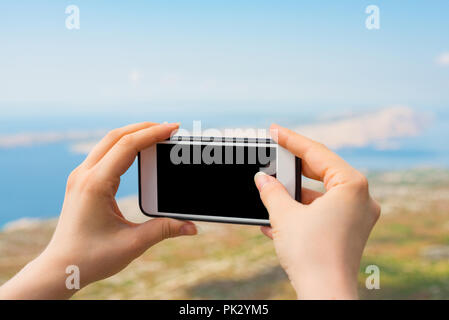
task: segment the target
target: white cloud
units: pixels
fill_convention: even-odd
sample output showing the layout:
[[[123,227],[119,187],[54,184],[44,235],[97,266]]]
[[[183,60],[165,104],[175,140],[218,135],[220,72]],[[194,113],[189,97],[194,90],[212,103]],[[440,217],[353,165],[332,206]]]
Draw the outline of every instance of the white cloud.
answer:
[[[402,106],[395,106],[367,113],[356,115],[348,115],[339,119],[321,121],[317,123],[293,128],[299,133],[325,144],[332,149],[337,149],[346,147],[357,148],[369,146],[373,146],[379,149],[390,149],[399,147],[397,139],[419,135],[429,123],[430,118],[424,114],[419,113],[408,107]],[[23,133],[11,135],[0,135],[0,149],[61,142],[70,142],[70,152],[77,154],[87,154],[99,140],[105,135],[107,130],[98,130],[32,133]]]
[[[448,67],[449,65],[449,52],[445,52],[443,53],[437,57],[436,61],[438,65],[445,67]]]
[[[143,76],[142,75],[139,71],[135,70],[134,70],[130,72],[128,76],[129,80],[134,84],[138,84],[142,79]]]
[[[95,146],[99,141],[100,140],[92,140],[94,141],[89,141],[79,142],[75,143],[70,146],[70,152],[72,152],[74,154],[88,154]]]
[[[346,147],[364,147],[372,145],[379,149],[386,149],[397,148],[398,146],[394,140],[398,138],[411,137],[419,135],[428,123],[429,118],[418,113],[410,108],[403,106],[395,106],[369,113],[332,121],[298,127],[294,130],[301,134],[323,143],[329,147],[335,149]]]
[[[12,221],[4,225],[2,231],[7,232],[30,230],[37,228],[42,225],[43,221],[43,220],[36,218],[29,218],[25,217],[17,220]]]
[[[0,135],[0,149],[28,146],[39,144],[46,144],[55,143],[63,141],[82,141],[88,139],[94,139],[99,138],[105,135],[107,131],[105,130],[100,129],[96,130],[77,130],[62,132],[34,132],[22,133],[10,135]]]

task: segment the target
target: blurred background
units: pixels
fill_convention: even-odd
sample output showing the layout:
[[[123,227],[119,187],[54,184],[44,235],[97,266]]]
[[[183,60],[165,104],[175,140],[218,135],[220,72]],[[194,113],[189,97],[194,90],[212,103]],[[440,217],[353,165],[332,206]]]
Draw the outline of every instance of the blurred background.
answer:
[[[404,2],[400,1],[202,1],[46,1],[0,1],[0,230],[0,284],[6,281],[43,249],[49,240],[63,201],[66,178],[107,130],[133,122],[148,121],[181,121],[184,128],[191,129],[193,120],[200,120],[203,128],[265,128],[276,122],[323,142],[368,176],[373,195],[381,202],[383,214],[366,248],[360,272],[360,296],[367,299],[422,299],[449,298],[449,55],[449,3],[445,0]],[[194,238],[169,240],[153,248],[118,275],[90,286],[73,298],[110,298],[265,299],[296,298],[277,260],[271,241],[262,236],[257,227],[200,223],[202,233]],[[134,165],[123,178],[118,194],[123,213],[132,221],[143,221],[137,205],[137,171]],[[367,290],[365,267],[373,264],[380,268],[380,290]],[[375,19],[366,10],[370,4],[378,7],[379,29],[366,28]],[[79,29],[73,27],[73,11],[65,12],[70,4],[79,9]],[[318,182],[305,181],[314,188],[323,188]]]

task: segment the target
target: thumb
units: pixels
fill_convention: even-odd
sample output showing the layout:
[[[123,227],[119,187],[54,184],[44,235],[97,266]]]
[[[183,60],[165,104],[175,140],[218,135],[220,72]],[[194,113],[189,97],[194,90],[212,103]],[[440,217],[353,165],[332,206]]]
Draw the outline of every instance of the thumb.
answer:
[[[256,185],[260,193],[261,200],[268,211],[270,216],[270,220],[274,222],[280,218],[289,209],[297,204],[297,203],[289,194],[283,185],[275,178],[262,172],[257,172],[254,178]]]
[[[189,221],[183,221],[167,218],[156,218],[148,221],[142,224],[137,227],[138,238],[142,245],[148,248],[152,246],[165,239],[172,238],[185,235],[193,235],[197,234],[197,230],[196,225]]]

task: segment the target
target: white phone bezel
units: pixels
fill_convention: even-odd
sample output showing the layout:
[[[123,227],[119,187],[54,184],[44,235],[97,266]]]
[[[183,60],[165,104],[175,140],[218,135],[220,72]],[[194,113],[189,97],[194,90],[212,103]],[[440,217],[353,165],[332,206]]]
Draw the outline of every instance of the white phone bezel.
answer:
[[[269,219],[255,219],[236,217],[228,217],[174,213],[158,212],[157,193],[157,169],[156,144],[146,149],[141,151],[138,156],[139,178],[139,205],[143,214],[150,217],[167,217],[186,220],[190,220],[244,224],[259,225],[270,225]],[[256,142],[236,142],[230,141],[216,142],[200,141],[185,139],[160,141],[158,144],[178,144],[207,145],[272,147],[276,147],[276,177],[285,187],[290,195],[300,201],[301,170],[300,167],[298,176],[298,158],[274,142],[267,142],[267,139],[252,139]]]

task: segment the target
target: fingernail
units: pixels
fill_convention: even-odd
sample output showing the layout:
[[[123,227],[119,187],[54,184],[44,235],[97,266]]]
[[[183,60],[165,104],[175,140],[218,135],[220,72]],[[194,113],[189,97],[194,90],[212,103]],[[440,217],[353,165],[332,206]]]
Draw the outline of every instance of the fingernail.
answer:
[[[204,234],[204,230],[201,226],[197,225],[194,226],[196,226],[197,234],[197,235],[202,234]]]
[[[180,122],[170,123],[165,122],[163,123],[162,124],[162,125],[172,128],[178,128],[180,126]]]
[[[254,178],[257,188],[261,191],[264,185],[270,181],[270,176],[265,173],[265,172],[260,171],[255,174]]]
[[[191,223],[186,223],[181,227],[180,232],[181,235],[193,235],[197,234],[197,229],[195,225]]]

